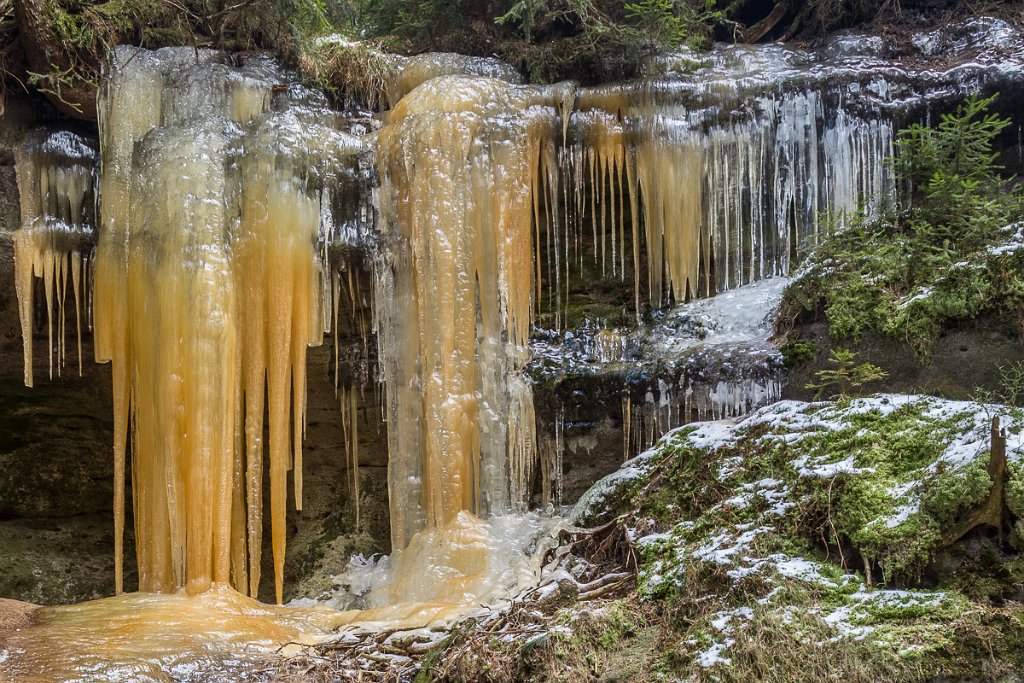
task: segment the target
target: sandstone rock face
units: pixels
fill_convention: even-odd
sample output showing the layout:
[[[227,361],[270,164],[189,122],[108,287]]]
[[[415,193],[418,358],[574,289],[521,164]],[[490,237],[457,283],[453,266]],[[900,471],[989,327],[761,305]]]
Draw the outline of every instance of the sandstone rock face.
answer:
[[[113,590],[112,471],[110,452],[112,440],[109,370],[91,363],[83,364],[83,377],[77,377],[77,367],[71,377],[41,381],[35,390],[23,386],[20,330],[14,300],[11,244],[0,240],[0,280],[4,283],[0,300],[0,592],[3,596],[43,603],[68,602],[106,595]],[[41,356],[37,365],[37,376],[46,377],[46,361]]]
[[[1001,369],[1024,359],[1024,348],[1012,320],[1007,316],[1003,319],[992,317],[965,321],[945,329],[936,346],[932,361],[923,365],[916,363],[909,344],[868,332],[858,345],[848,340],[838,341],[831,337],[826,321],[817,321],[801,324],[796,331],[800,340],[815,344],[815,355],[810,361],[791,370],[789,383],[783,393],[784,398],[812,400],[815,393],[805,388],[806,383],[816,381],[816,372],[833,366],[828,361],[833,348],[852,348],[858,352],[857,362],[869,362],[879,366],[888,373],[887,377],[868,386],[867,391],[922,392],[959,400],[971,398],[979,389],[994,391],[1001,390]]]

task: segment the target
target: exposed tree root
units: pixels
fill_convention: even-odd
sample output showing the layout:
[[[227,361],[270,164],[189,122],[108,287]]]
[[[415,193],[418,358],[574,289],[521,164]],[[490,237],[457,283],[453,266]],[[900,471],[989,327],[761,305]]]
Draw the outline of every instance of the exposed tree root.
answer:
[[[1003,537],[1004,518],[1008,513],[1005,503],[1005,492],[1008,476],[1005,429],[1000,428],[999,416],[992,419],[990,458],[987,470],[992,483],[990,495],[984,503],[965,517],[961,522],[947,532],[940,541],[938,547],[943,548],[951,546],[976,527],[986,525],[996,528],[1001,542]]]
[[[559,548],[546,554],[542,581],[513,600],[507,608],[465,620],[446,629],[390,629],[371,631],[350,630],[341,633],[331,641],[313,646],[301,647],[299,653],[265,671],[266,680],[315,682],[324,681],[361,681],[384,683],[411,681],[428,662],[435,677],[443,681],[467,657],[487,650],[486,643],[546,637],[552,629],[551,618],[561,607],[620,597],[634,588],[637,558],[626,527],[616,521],[594,529],[562,531]],[[283,653],[300,646],[292,645],[282,649]]]

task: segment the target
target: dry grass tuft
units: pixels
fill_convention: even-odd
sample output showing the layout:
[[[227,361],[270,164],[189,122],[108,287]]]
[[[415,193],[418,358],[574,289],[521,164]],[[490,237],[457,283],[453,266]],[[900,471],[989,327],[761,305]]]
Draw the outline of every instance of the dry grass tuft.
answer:
[[[383,52],[373,45],[365,42],[349,42],[334,36],[307,41],[300,49],[298,63],[300,71],[311,84],[328,92],[341,101],[349,100],[372,110],[379,110],[388,105],[387,93],[399,66],[399,57]]]

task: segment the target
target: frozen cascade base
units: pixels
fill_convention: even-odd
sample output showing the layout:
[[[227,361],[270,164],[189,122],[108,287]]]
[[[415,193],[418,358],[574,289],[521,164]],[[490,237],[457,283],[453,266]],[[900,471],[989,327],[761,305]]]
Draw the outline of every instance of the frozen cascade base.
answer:
[[[357,562],[338,582],[349,587],[324,603],[302,601],[284,606],[266,605],[221,584],[204,593],[130,593],[68,606],[37,609],[33,625],[0,637],[0,680],[33,683],[104,681],[162,682],[187,680],[238,681],[266,666],[269,657],[295,655],[301,648],[338,637],[338,631],[404,630],[439,625],[498,608],[540,581],[542,560],[566,522],[560,518],[531,513],[482,520],[463,512],[447,527],[423,531],[415,536],[406,550],[371,564]],[[337,609],[352,602],[355,587],[367,609]]]

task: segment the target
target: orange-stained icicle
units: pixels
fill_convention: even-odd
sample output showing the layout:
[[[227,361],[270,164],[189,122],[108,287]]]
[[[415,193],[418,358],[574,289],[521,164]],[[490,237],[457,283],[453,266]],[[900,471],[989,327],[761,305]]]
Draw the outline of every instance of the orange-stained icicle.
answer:
[[[96,359],[113,361],[115,417],[115,528],[119,591],[124,511],[124,462],[130,433],[140,590],[203,592],[215,584],[231,584],[244,593],[257,595],[261,577],[264,456],[269,471],[271,530],[276,598],[282,599],[289,472],[296,506],[302,502],[301,444],[305,426],[306,348],[322,342],[325,322],[320,240],[322,191],[330,181],[330,160],[354,152],[354,147],[333,130],[302,119],[288,109],[268,112],[278,73],[259,59],[236,70],[220,63],[214,53],[179,50],[146,51],[120,47],[99,101],[102,150],[101,229],[95,267]],[[265,410],[269,444],[263,444]]]
[[[381,178],[381,228],[392,247],[386,262],[378,268],[376,306],[380,351],[388,393],[389,479],[393,548],[402,549],[419,530],[447,527],[461,512],[496,513],[526,506],[536,449],[532,393],[521,373],[528,356],[527,343],[533,303],[534,241],[538,224],[552,208],[549,196],[540,202],[539,193],[558,194],[557,176],[537,172],[541,163],[555,164],[554,143],[561,131],[556,108],[565,100],[564,88],[527,88],[485,78],[443,77],[425,82],[399,102],[379,136],[377,157]]]

